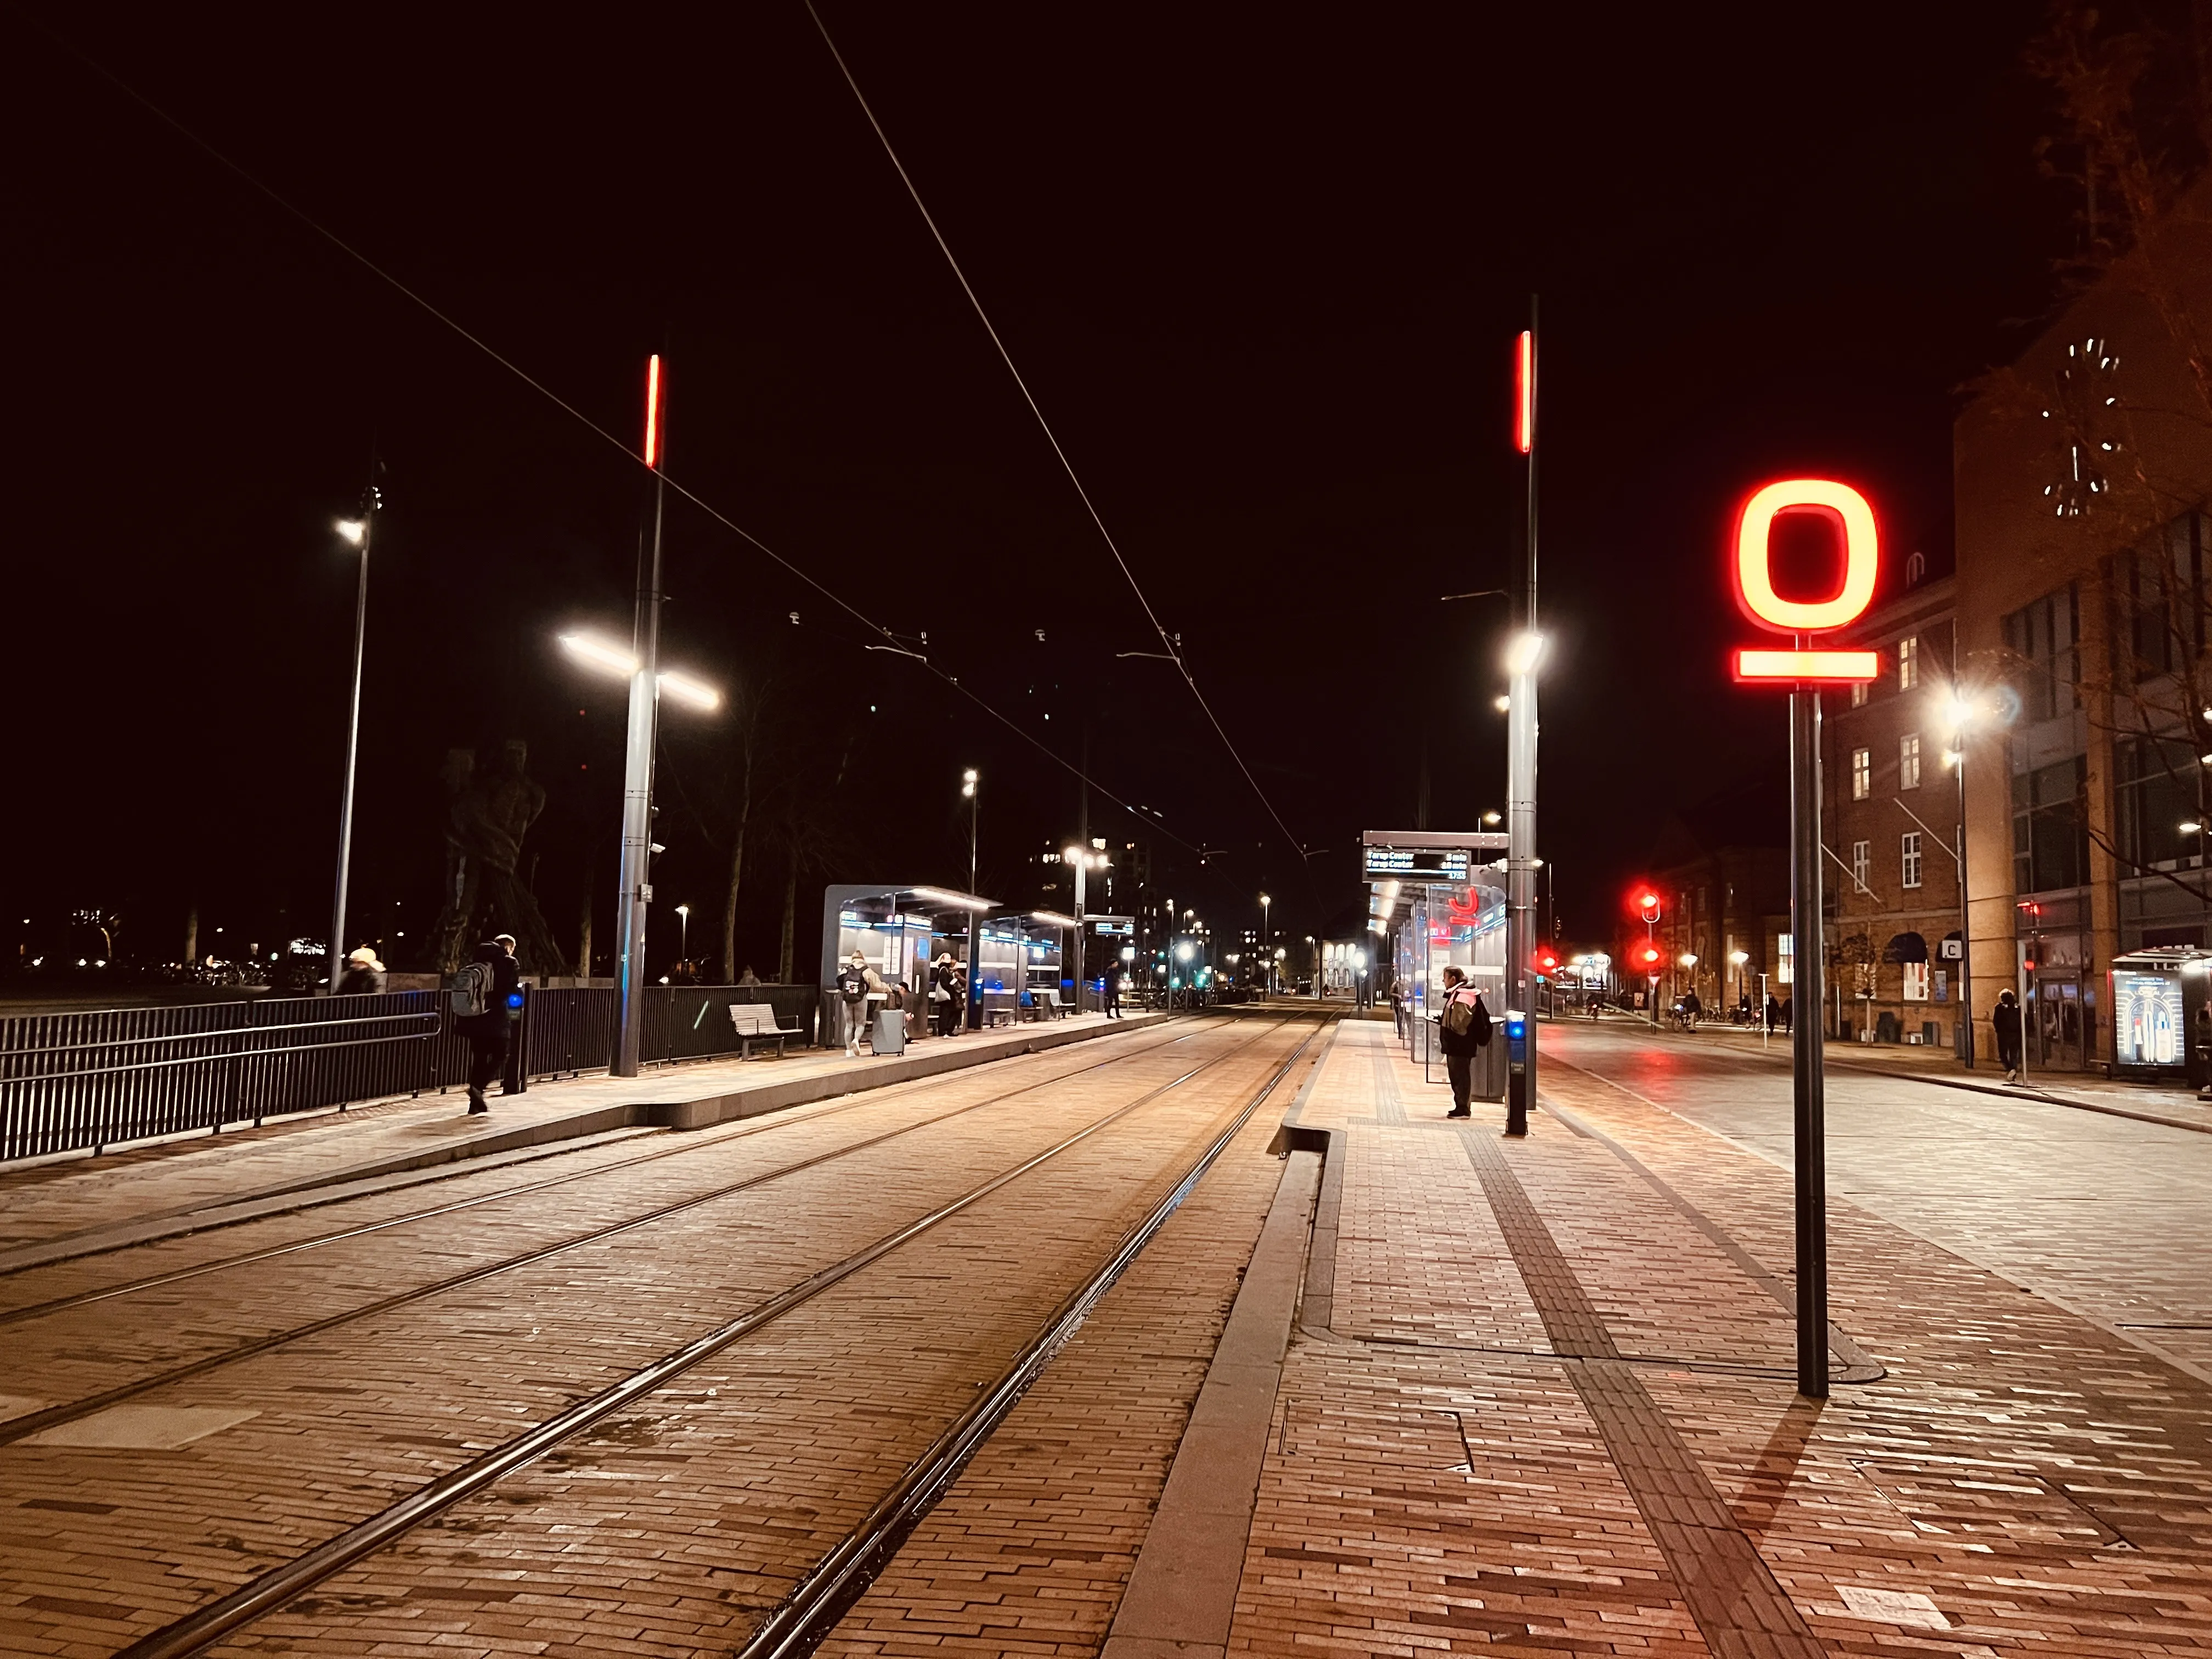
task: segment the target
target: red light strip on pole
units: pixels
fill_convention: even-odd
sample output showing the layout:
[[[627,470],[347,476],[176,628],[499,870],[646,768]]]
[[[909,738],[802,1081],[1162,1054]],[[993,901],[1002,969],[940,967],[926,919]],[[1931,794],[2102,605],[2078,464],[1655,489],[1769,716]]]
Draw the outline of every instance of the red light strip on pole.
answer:
[[[1873,651],[1845,650],[1768,650],[1744,648],[1735,653],[1735,678],[1740,681],[1873,681],[1880,673],[1879,653]]]
[[[1528,454],[1532,452],[1534,434],[1534,369],[1533,331],[1524,331],[1518,336],[1516,365],[1516,444],[1520,453]]]
[[[659,469],[661,429],[661,361],[657,353],[649,357],[643,459],[648,469]]]

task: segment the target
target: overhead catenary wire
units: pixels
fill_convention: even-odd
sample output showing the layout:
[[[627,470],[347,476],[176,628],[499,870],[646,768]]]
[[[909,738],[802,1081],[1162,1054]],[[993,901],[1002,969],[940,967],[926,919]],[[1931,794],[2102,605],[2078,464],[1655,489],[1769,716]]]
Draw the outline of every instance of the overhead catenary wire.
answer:
[[[36,15],[19,9],[19,15],[55,46],[252,189],[588,430],[642,466],[643,455],[428,298],[301,207]],[[667,488],[841,609],[901,654],[915,658],[934,677],[1132,817],[1203,857],[1202,848],[1174,832],[1068,761],[948,672],[905,646],[899,636],[664,471],[660,473]]]
[[[1068,477],[1079,500],[1193,696],[1259,800],[1302,861],[1309,858],[1304,845],[1289,829],[1209,704],[1182,655],[1178,636],[1171,636],[1159,618],[988,315],[823,21],[812,0],[804,0],[808,11],[839,70],[939,249]]]

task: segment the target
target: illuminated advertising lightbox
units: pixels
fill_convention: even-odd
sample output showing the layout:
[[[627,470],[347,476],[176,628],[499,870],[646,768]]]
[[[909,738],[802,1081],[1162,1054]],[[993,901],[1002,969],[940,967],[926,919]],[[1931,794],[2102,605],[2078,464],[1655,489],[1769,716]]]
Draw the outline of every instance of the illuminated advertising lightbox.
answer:
[[[2184,1034],[2185,1028],[2183,986],[2179,977],[2164,974],[2115,970],[2112,973],[2116,1063],[2129,1066],[2178,1066],[2185,1063]]]

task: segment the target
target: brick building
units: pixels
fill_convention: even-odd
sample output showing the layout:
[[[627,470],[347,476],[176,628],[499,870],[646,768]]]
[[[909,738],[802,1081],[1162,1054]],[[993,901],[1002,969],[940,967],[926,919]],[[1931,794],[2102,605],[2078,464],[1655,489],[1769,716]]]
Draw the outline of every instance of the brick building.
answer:
[[[1840,1039],[1957,1044],[1961,919],[1958,855],[1961,799],[1948,713],[1955,684],[1954,576],[1928,578],[1925,557],[1916,552],[1905,562],[1905,586],[1854,629],[1855,641],[1878,648],[1883,672],[1875,682],[1823,695],[1823,817],[1831,1035]]]
[[[2212,943],[2203,860],[2205,754],[2212,753],[2212,687],[2205,653],[2212,580],[2204,506],[2212,491],[2212,370],[2198,342],[2212,336],[2212,198],[2200,188],[2089,289],[2010,368],[1990,377],[1955,421],[1956,613],[1961,690],[1979,714],[1964,738],[1973,1006],[1983,1054],[1990,1053],[1989,1012],[1997,992],[2017,981],[2029,988],[2032,1065],[2087,1068],[2112,1055],[2103,980],[2115,954],[2148,944]]]
[[[1650,934],[1663,954],[1658,994],[1662,1008],[1692,988],[1711,1014],[1719,1015],[1747,994],[1757,1006],[1762,981],[1780,999],[1790,997],[1790,975],[1786,794],[1772,780],[1762,780],[1667,819],[1651,851],[1649,887],[1660,899],[1662,915]],[[1644,990],[1648,979],[1634,964],[1648,935],[1641,921],[1627,921],[1617,938],[1612,954],[1626,989]]]

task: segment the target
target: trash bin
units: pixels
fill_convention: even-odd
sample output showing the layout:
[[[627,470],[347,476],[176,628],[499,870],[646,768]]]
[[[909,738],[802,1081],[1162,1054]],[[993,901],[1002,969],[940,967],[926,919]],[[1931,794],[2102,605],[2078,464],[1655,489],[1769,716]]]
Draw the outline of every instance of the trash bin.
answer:
[[[906,1038],[905,1015],[902,1010],[884,1006],[876,1010],[871,1041],[873,1052],[878,1055],[903,1054]]]

